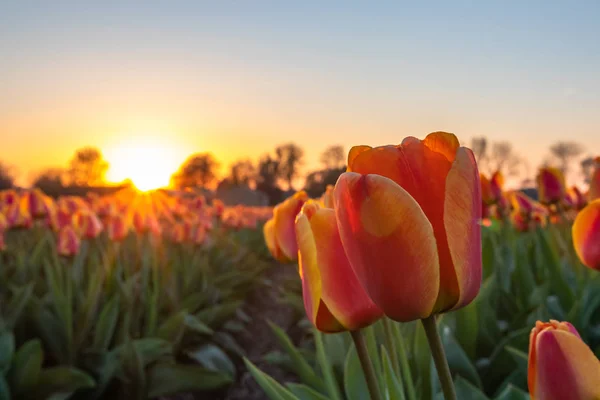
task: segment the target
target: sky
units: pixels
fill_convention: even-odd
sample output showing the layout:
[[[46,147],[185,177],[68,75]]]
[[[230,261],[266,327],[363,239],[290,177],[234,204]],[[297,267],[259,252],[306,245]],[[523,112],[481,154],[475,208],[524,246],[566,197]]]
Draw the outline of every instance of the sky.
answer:
[[[279,144],[292,141],[304,147],[306,155],[305,173],[318,167],[319,153],[329,145],[396,144],[409,135],[420,137],[437,130],[453,132],[467,145],[476,135],[511,142],[534,167],[546,157],[549,145],[559,140],[574,140],[585,146],[586,154],[600,154],[600,1],[405,2],[297,2],[231,1],[77,2],[0,2],[0,161],[14,166],[23,184],[43,168],[65,166],[77,147],[97,145],[114,164],[126,164],[127,155],[142,151],[171,173],[190,153],[210,151],[221,161],[223,173],[229,163],[240,158],[256,159]],[[116,180],[125,169],[111,172]]]

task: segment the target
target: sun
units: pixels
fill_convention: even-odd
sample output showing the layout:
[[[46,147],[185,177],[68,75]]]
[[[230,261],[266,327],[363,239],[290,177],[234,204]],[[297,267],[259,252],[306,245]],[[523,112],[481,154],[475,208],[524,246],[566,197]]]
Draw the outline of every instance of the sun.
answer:
[[[155,141],[137,140],[123,143],[105,151],[105,156],[109,164],[109,169],[107,172],[107,180],[117,183],[127,180],[131,180],[135,187],[143,191],[147,191],[164,187],[169,185],[171,175],[175,172],[182,161],[178,157],[176,149],[172,147],[167,143],[159,143]]]

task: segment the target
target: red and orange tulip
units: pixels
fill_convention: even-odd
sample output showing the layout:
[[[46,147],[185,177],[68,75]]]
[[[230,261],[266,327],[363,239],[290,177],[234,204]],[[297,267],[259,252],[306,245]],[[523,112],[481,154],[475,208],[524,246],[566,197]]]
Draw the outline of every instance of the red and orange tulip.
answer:
[[[79,236],[88,239],[96,238],[101,232],[103,228],[101,221],[95,213],[89,210],[85,209],[77,212],[73,215],[73,226]]]
[[[565,179],[562,171],[557,168],[549,167],[545,167],[541,168],[537,176],[537,182],[539,198],[540,202],[547,205],[561,203],[566,195],[565,183]]]
[[[369,296],[390,318],[400,321],[408,321],[427,317],[434,313],[460,308],[470,303],[478,293],[481,283],[481,189],[479,172],[472,151],[459,145],[458,140],[452,133],[434,132],[422,140],[411,137],[404,139],[401,145],[377,147],[359,146],[351,149],[348,159],[348,171],[340,176],[334,191],[334,201],[341,240],[352,267]]]
[[[123,240],[127,235],[129,231],[129,227],[127,221],[125,217],[121,215],[114,215],[107,218],[106,229],[107,233],[110,240],[118,242]]]
[[[593,269],[600,270],[600,198],[589,204],[582,210],[578,214],[572,227],[573,244],[578,256],[583,264]]]
[[[600,398],[600,362],[589,348],[581,339],[577,331],[570,323],[551,320],[547,323],[537,322],[530,335],[529,351],[528,384],[531,397],[536,400],[560,400],[564,399],[595,400]]]
[[[326,332],[336,332],[346,330],[356,330],[371,324],[382,316],[382,312],[367,295],[350,266],[340,239],[334,210],[329,208],[322,208],[315,202],[310,201],[303,205],[302,211],[297,217],[295,224],[299,250],[299,269],[303,287],[303,296],[305,308],[308,318],[319,330]]]
[[[65,226],[60,230],[58,234],[57,251],[59,255],[67,257],[73,256],[79,252],[80,244],[80,240],[78,236],[73,227],[69,226]]]

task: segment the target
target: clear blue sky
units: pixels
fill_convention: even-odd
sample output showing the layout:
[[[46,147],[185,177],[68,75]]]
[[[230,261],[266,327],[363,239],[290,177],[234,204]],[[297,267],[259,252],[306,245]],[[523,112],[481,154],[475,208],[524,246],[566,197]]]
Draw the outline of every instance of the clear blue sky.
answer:
[[[510,140],[535,167],[544,157],[551,142],[567,138],[585,144],[588,153],[600,155],[600,2],[486,1],[329,3],[240,1],[234,2],[139,2],[122,5],[117,1],[87,6],[80,2],[15,1],[0,3],[0,159],[11,163],[25,176],[45,166],[63,165],[76,147],[90,143],[108,151],[130,137],[154,136],[161,146],[172,146],[181,155],[210,149],[225,164],[245,155],[255,158],[282,142],[293,140],[307,150],[307,170],[318,165],[318,154],[329,144],[396,144],[406,135],[422,136],[433,130],[452,131],[468,143],[473,136],[485,135],[494,140]]]

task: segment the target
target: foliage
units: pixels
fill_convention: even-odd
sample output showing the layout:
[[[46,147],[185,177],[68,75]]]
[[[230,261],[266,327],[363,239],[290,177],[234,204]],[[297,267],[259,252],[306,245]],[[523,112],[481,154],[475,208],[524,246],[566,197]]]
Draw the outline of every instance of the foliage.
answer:
[[[91,186],[103,184],[105,180],[105,175],[109,165],[104,159],[100,150],[93,147],[83,147],[85,148],[78,149],[70,162],[67,174],[69,183],[73,185],[82,186]]]
[[[181,165],[179,169],[172,177],[172,184],[175,188],[180,189],[199,187],[207,187],[215,182],[217,171],[220,164],[211,153],[199,153],[191,156]]]

